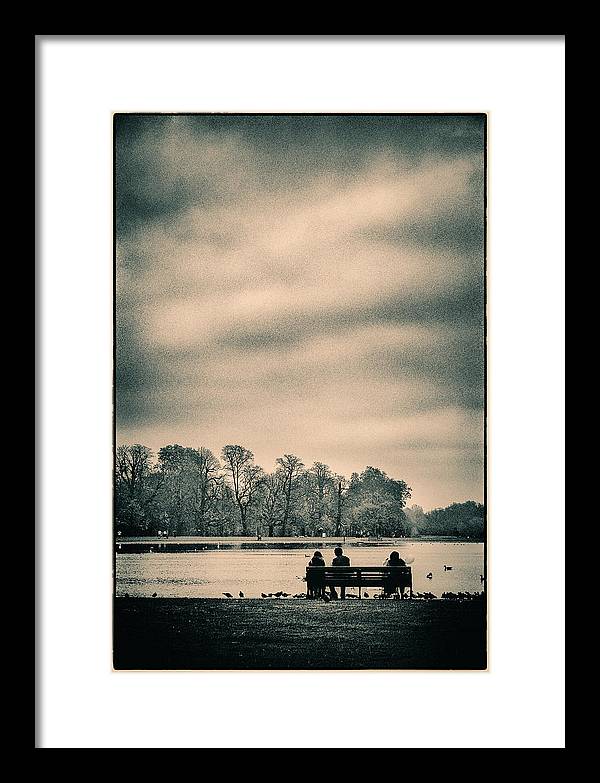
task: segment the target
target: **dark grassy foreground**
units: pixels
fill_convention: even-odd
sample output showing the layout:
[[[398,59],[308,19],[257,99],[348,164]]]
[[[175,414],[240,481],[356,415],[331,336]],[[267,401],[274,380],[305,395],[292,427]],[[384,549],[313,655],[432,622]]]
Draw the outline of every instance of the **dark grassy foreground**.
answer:
[[[260,600],[116,598],[114,617],[114,669],[486,669],[485,601],[348,601],[327,603],[301,600]]]

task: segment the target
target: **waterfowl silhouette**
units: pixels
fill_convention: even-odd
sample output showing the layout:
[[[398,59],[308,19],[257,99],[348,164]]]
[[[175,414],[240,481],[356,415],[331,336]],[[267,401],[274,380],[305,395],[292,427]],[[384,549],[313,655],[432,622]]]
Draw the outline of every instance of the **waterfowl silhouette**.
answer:
[[[266,598],[268,597],[265,593],[261,593],[261,598]]]
[[[157,593],[155,591],[152,595],[152,597],[157,597]]]
[[[245,597],[243,592],[241,591],[239,591],[239,596],[240,598],[244,598]]]
[[[433,577],[433,576],[432,572],[429,572],[426,576],[427,579],[432,579]]]
[[[363,594],[365,598],[369,598],[369,595],[367,591],[364,591]]]
[[[221,593],[226,597],[229,598],[233,598],[233,596],[232,594],[228,592],[223,592],[225,593]]]
[[[447,571],[452,570],[453,567],[452,566],[444,565],[444,571]]]

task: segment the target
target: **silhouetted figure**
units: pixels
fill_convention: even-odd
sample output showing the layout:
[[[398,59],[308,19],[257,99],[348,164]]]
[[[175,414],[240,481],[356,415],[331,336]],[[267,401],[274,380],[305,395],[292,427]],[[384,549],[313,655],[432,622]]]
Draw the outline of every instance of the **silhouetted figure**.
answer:
[[[392,551],[389,557],[385,560],[383,565],[387,567],[399,567],[406,566],[406,562],[402,559],[397,551]],[[398,593],[397,579],[393,576],[387,579],[383,587],[384,593],[387,596],[393,595]],[[403,598],[405,588],[403,585],[400,589],[400,597]]]
[[[341,547],[337,547],[333,550],[335,556],[332,561],[332,566],[350,566],[350,559],[343,554],[343,550]],[[335,585],[330,585],[330,597],[337,600],[338,596],[335,587]],[[345,590],[346,590],[345,586],[340,586],[340,598],[345,599],[346,595]]]
[[[311,598],[323,598],[325,593],[324,578],[324,573],[316,571],[307,572],[307,596]],[[325,567],[325,563],[321,551],[315,551],[308,565],[310,568],[320,569]]]
[[[228,592],[223,592],[225,593],[221,593],[226,597],[229,598],[233,598],[233,596],[232,594]]]
[[[244,598],[245,597],[243,592],[241,591],[239,591],[239,596],[240,598]]]
[[[432,572],[429,572],[426,576],[427,579],[432,579],[433,577],[433,576]]]

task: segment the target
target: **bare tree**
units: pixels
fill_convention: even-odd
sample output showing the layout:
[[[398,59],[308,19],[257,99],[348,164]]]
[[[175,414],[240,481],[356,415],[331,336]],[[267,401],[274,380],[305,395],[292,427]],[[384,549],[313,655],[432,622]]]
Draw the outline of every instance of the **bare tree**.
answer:
[[[336,490],[336,520],[335,535],[338,536],[342,533],[342,523],[343,503],[344,495],[348,488],[347,482],[344,476],[339,475],[335,475],[334,479]]]
[[[159,449],[159,464],[164,479],[163,494],[165,513],[165,520],[168,520],[169,529],[180,534],[189,534],[194,532],[194,507],[196,476],[196,452],[192,449],[176,444],[171,444]]]
[[[115,516],[132,529],[139,528],[146,529],[151,523],[150,508],[162,487],[163,477],[161,473],[155,469],[153,462],[153,453],[149,448],[139,444],[132,445],[121,445],[117,447],[115,457]]]
[[[269,536],[272,537],[276,526],[280,523],[282,515],[282,504],[284,492],[284,483],[281,471],[276,471],[266,475],[263,484],[263,500],[261,508],[261,519],[267,527]]]
[[[205,447],[194,451],[193,460],[195,464],[196,472],[194,505],[196,510],[197,526],[204,535],[206,531],[206,517],[207,513],[216,501],[218,496],[217,487],[219,477],[220,463],[213,453]]]
[[[314,510],[317,520],[318,527],[321,528],[327,511],[328,500],[327,496],[331,491],[333,487],[334,476],[329,466],[319,462],[314,462],[308,472],[311,480],[310,483],[315,496],[314,501]]]
[[[117,447],[116,454],[116,473],[117,481],[121,482],[127,489],[129,494],[132,498],[138,494],[141,486],[152,470],[152,453],[150,449],[140,444],[133,445],[121,445]]]
[[[287,525],[289,518],[292,505],[293,496],[298,484],[298,479],[302,475],[304,464],[299,457],[292,454],[284,454],[283,458],[277,458],[276,462],[278,465],[283,477],[284,497],[284,506],[281,530],[281,536],[287,535]]]
[[[248,535],[248,513],[251,507],[256,500],[258,490],[262,484],[264,477],[264,473],[261,467],[253,464],[254,456],[250,450],[238,445],[226,445],[222,451],[222,456],[225,463],[225,468],[231,478],[235,498],[239,511],[243,535]]]

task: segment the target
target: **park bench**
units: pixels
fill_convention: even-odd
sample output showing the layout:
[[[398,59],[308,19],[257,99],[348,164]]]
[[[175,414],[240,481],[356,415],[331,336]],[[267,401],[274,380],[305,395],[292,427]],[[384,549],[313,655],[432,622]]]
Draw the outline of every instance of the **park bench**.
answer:
[[[368,587],[385,587],[387,592],[395,592],[399,588],[409,588],[409,598],[412,598],[412,573],[410,566],[329,566],[323,567],[310,566],[306,567],[307,596],[316,588],[329,586],[338,587],[359,587],[359,598],[362,598],[362,589]]]

